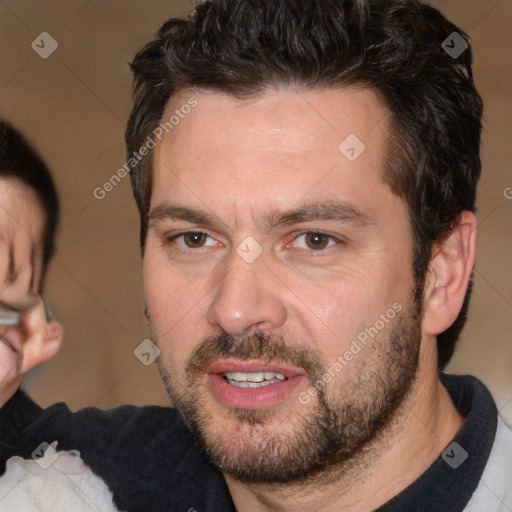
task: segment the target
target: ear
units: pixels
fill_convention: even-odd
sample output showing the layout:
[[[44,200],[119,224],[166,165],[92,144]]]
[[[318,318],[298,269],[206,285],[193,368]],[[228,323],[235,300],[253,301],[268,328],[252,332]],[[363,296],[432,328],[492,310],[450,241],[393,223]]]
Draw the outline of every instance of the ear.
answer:
[[[422,331],[424,335],[430,336],[438,335],[452,325],[461,310],[475,262],[477,245],[477,220],[474,214],[468,211],[463,211],[454,225],[450,234],[445,240],[434,247],[432,256],[426,278],[423,307]]]

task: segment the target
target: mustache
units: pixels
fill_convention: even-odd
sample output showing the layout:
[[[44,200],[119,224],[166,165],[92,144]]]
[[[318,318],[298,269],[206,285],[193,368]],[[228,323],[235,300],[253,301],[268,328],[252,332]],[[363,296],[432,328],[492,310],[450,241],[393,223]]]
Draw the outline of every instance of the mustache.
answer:
[[[320,357],[314,350],[305,346],[289,346],[282,337],[268,334],[261,331],[256,331],[245,336],[235,337],[227,333],[218,333],[203,340],[193,351],[187,363],[186,370],[187,375],[192,378],[206,372],[213,363],[220,359],[233,358],[243,360],[256,359],[265,363],[280,363],[290,366],[302,368],[312,381],[318,380],[325,372],[325,366]]]

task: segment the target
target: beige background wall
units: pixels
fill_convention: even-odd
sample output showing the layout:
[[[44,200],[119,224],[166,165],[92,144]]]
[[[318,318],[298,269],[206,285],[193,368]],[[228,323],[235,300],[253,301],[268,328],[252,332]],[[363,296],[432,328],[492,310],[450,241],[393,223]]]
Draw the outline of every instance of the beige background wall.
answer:
[[[124,163],[123,133],[130,106],[130,78],[127,63],[168,17],[186,14],[194,2],[182,0],[0,0],[0,115],[12,121],[33,141],[53,170],[62,200],[63,214],[58,243],[59,251],[50,271],[47,294],[56,317],[65,325],[65,344],[58,358],[33,372],[25,384],[34,398],[44,406],[64,399],[73,409],[89,405],[109,407],[122,403],[168,403],[154,365],[145,368],[132,352],[148,333],[142,313],[142,291],[138,239],[138,217],[127,177],[100,201],[93,196],[93,190],[103,185]],[[512,420],[512,279],[509,267],[512,260],[512,203],[503,193],[512,183],[512,0],[445,0],[431,2],[471,36],[476,55],[475,76],[486,107],[483,156],[484,172],[479,195],[480,243],[470,319],[450,369],[453,373],[471,373],[482,379],[491,389],[502,412]],[[30,46],[42,32],[47,32],[59,43],[56,51],[44,60]]]

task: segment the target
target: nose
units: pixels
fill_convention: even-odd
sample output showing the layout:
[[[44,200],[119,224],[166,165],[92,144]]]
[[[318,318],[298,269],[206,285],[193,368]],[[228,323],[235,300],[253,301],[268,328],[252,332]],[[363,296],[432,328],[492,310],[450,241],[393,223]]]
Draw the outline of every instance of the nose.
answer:
[[[234,336],[240,336],[257,329],[267,331],[277,328],[285,322],[287,316],[284,301],[285,295],[282,284],[277,277],[266,265],[264,255],[260,256],[255,262],[247,263],[235,252],[230,256],[227,272],[216,288],[210,305],[207,312],[207,320],[209,324]]]

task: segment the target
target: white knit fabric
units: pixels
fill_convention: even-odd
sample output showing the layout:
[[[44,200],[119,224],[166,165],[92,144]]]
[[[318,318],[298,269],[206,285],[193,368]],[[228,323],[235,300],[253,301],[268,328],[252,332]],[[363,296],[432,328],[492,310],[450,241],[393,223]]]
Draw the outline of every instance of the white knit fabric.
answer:
[[[53,443],[49,449],[44,452],[44,456],[37,460],[26,460],[19,457],[13,457],[7,461],[6,471],[0,479],[0,512],[120,512],[114,505],[112,494],[102,479],[95,475],[80,457],[77,451],[63,452],[55,452],[57,443]]]
[[[488,462],[485,468],[478,486],[471,499],[464,510],[464,512],[507,512],[512,511],[512,427],[506,424],[500,416],[498,416],[498,425],[495,439]]]

